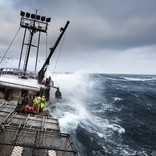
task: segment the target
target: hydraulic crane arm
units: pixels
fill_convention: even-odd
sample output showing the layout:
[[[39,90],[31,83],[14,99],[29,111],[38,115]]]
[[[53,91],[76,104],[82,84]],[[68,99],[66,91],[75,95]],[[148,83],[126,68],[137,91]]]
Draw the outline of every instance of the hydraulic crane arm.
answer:
[[[61,32],[53,47],[51,49],[50,47],[50,52],[46,60],[45,61],[45,62],[42,67],[38,73],[38,82],[40,85],[43,79],[48,66],[50,61],[50,57],[51,58],[53,54],[61,39],[68,26],[69,22],[70,23],[68,20],[66,24],[63,29],[61,26],[60,31]]]

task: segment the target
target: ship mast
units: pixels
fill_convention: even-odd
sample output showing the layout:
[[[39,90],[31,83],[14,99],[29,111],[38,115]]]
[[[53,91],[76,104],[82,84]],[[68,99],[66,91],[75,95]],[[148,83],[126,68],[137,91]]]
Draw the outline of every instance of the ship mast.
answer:
[[[47,33],[48,24],[51,20],[51,18],[43,16],[37,14],[37,9],[35,13],[36,14],[30,14],[29,12],[25,12],[21,11],[20,13],[21,17],[20,26],[23,28],[25,28],[23,39],[21,51],[20,57],[19,64],[18,68],[20,68],[21,61],[23,50],[24,45],[26,45],[27,46],[26,51],[24,63],[23,68],[23,73],[22,77],[25,78],[26,78],[26,75],[28,63],[30,51],[32,46],[35,47],[37,47],[37,53],[36,57],[35,72],[36,72],[37,61],[38,57],[39,46],[40,40],[40,33],[42,32]],[[33,37],[36,32],[39,32],[38,43],[38,45],[37,46],[33,45],[32,44]],[[25,44],[25,38],[27,30],[29,30],[29,35],[28,42],[29,43]]]

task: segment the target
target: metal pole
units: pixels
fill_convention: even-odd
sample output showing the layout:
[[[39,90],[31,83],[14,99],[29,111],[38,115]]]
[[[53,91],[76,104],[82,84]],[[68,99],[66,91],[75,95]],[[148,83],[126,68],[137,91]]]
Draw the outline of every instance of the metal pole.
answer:
[[[27,66],[30,52],[32,40],[34,34],[33,30],[31,33],[30,31],[30,37],[28,43],[28,49],[26,53],[27,53],[26,56],[27,54],[24,66],[24,74],[25,74],[27,70]]]
[[[24,44],[26,33],[26,28],[25,28],[23,40],[22,45],[20,56],[19,62],[18,69],[20,69],[20,67],[22,56]]]
[[[50,52],[47,58],[42,67],[38,73],[38,82],[40,85],[44,77],[45,73],[47,69],[48,64],[49,66],[50,59],[54,52],[62,37],[68,26],[70,22],[68,20],[66,24],[64,27],[65,28],[61,28],[61,32],[54,45],[51,49],[50,47]]]
[[[38,42],[37,51],[36,59],[35,68],[35,72],[36,74],[37,66],[38,56],[39,50],[40,38],[41,32],[39,32]]]
[[[27,70],[27,66],[29,57],[30,51],[32,44],[31,46],[32,42],[32,39],[35,32],[36,32],[35,25],[36,19],[37,11],[36,9],[35,18],[33,23],[33,27],[31,33],[30,31],[30,36],[29,40],[27,53],[26,60],[24,67],[24,74],[25,74]]]

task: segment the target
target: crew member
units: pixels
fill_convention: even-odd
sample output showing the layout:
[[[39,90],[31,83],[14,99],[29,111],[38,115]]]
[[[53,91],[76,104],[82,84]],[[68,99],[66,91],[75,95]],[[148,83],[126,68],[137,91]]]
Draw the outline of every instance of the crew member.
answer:
[[[28,100],[28,105],[31,106],[33,105],[33,100],[30,96]]]
[[[34,109],[34,110],[37,114],[39,112],[38,99],[36,96],[33,101]]]
[[[45,96],[42,96],[41,101],[40,99],[41,103],[40,101],[40,106],[39,111],[41,112],[45,106],[45,102],[46,102]]]

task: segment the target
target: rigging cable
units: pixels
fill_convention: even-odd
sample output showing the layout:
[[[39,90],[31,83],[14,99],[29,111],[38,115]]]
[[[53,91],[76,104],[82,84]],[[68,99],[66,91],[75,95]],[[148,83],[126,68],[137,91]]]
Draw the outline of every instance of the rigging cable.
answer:
[[[58,56],[57,57],[56,62],[54,66],[54,69],[52,73],[52,78],[54,74],[54,72],[55,72],[58,61],[59,58],[62,51],[63,44],[65,39],[66,34],[65,32],[63,39],[59,52]]]
[[[48,37],[48,33],[46,33],[46,59],[47,57],[47,47]],[[47,76],[47,70],[46,72],[46,78]]]
[[[1,64],[4,58],[9,50],[15,39],[21,28],[21,26],[16,33],[8,48],[5,53],[1,59],[0,64]]]

